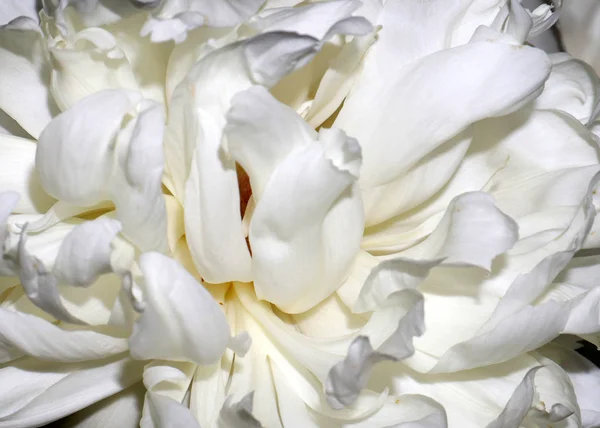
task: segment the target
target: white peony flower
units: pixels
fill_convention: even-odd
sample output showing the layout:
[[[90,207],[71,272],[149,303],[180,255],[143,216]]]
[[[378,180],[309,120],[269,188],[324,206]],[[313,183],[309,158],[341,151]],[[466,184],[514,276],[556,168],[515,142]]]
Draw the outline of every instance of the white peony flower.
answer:
[[[596,120],[600,80],[588,65],[563,53],[549,55],[527,43],[556,23],[562,2],[528,11],[516,0],[340,0],[318,1],[160,0],[47,0],[38,14],[34,4],[8,1],[0,9],[0,172],[0,427],[68,426],[177,427],[594,427],[600,423],[600,407],[594,398],[600,370],[574,351],[580,337],[599,347],[600,266],[596,191],[600,170]]]

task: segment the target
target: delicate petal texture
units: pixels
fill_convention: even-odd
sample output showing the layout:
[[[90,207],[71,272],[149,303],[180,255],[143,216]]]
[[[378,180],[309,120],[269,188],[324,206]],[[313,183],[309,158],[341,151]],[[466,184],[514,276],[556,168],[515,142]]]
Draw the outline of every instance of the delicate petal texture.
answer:
[[[223,405],[220,414],[220,421],[227,426],[234,426],[242,428],[261,428],[262,426],[259,421],[255,419],[252,415],[254,393],[250,393],[236,403],[232,403],[232,396],[228,397]]]
[[[254,198],[259,201],[266,185],[274,171],[278,166],[294,149],[310,143],[317,139],[317,133],[291,109],[280,103],[264,88],[259,85],[238,94],[233,98],[231,108],[227,114],[227,124],[225,128],[226,146],[228,151],[235,160],[242,166],[249,177]]]
[[[83,287],[91,285],[100,275],[111,271],[110,258],[111,248],[110,243],[121,229],[119,221],[104,217],[90,222],[86,222],[78,226],[66,237],[61,246],[54,264],[53,273],[58,280],[71,285]]]
[[[160,42],[171,40],[182,42],[187,38],[187,31],[203,25],[215,27],[231,27],[236,25],[248,18],[261,6],[264,0],[225,0],[221,1],[201,0],[194,0],[183,2],[176,0],[166,0],[160,4],[141,30],[141,35],[145,36],[149,34],[153,42]]]
[[[23,230],[18,246],[18,254],[16,261],[20,281],[29,299],[38,307],[59,320],[77,324],[83,323],[82,321],[73,316],[65,307],[63,303],[57,287],[57,281],[55,277],[44,265],[42,261],[35,256],[31,255],[26,248],[26,232]]]
[[[173,260],[157,253],[144,253],[140,259],[140,267],[143,273],[146,285],[144,289],[145,307],[136,324],[130,340],[131,353],[135,358],[142,359],[157,358],[176,361],[188,361],[200,364],[209,364],[219,360],[229,341],[229,330],[227,322],[219,306],[210,295],[183,267]]]
[[[600,80],[597,74],[589,65],[566,54],[562,53],[550,55],[552,70],[550,76],[541,95],[534,101],[537,109],[556,109],[569,113],[586,126],[593,117],[594,111],[600,99]]]
[[[256,290],[259,297],[271,301],[287,312],[297,313],[308,309],[325,298],[340,286],[357,251],[362,230],[361,224],[362,206],[353,186],[360,163],[360,148],[356,141],[338,130],[322,130],[320,134],[320,144],[306,144],[294,151],[280,163],[271,176],[257,205],[250,225],[249,238],[253,253],[253,271]]]
[[[587,62],[595,68],[597,72],[600,72],[600,54],[596,48],[597,44],[600,39],[600,6],[596,0],[582,0],[575,2],[565,1],[560,21],[561,32],[567,51],[575,57]]]
[[[348,354],[344,360],[334,366],[330,372],[325,388],[328,402],[334,409],[341,409],[355,402],[362,389],[366,386],[372,366],[381,361],[395,358],[379,352],[374,352],[367,337],[363,336],[358,336],[350,345],[348,349]]]
[[[163,107],[153,102],[148,102],[148,106],[141,111],[129,132],[123,132],[121,136],[129,141],[117,140],[117,170],[111,178],[111,193],[116,209],[116,218],[123,224],[123,234],[133,242],[141,251],[166,251],[168,247],[167,236],[167,213],[161,185],[164,163],[162,146],[164,126],[164,118]]]
[[[283,31],[295,32],[302,35],[307,35],[319,39],[324,38],[334,22],[335,23],[349,17],[361,4],[356,0],[335,0],[331,1],[309,4],[293,8],[270,8],[250,20],[249,25],[262,32]]]
[[[39,173],[43,187],[49,194],[61,200],[77,205],[92,205],[108,198],[107,187],[113,168],[113,140],[119,130],[123,117],[135,107],[140,98],[137,93],[115,90],[100,92],[82,100],[75,106],[60,115],[47,126],[40,138],[36,155],[36,168]]]
[[[48,39],[48,50],[52,65],[51,84],[52,95],[58,105],[63,111],[69,109],[79,101],[102,90],[115,89],[126,89],[139,92],[139,87],[130,64],[114,35],[104,29],[95,27],[86,28],[79,32],[75,30],[76,20],[71,17],[71,11],[68,9],[52,19],[42,14],[43,28]]]
[[[421,243],[403,252],[402,257],[420,260],[443,258],[446,265],[471,265],[480,267],[489,271],[495,257],[510,249],[518,239],[518,226],[515,221],[503,213],[495,206],[493,197],[482,192],[473,192],[458,196],[450,203],[444,216],[434,231]]]
[[[3,381],[0,391],[0,428],[26,428],[43,425],[77,411],[118,392],[140,380],[143,365],[128,358],[114,358],[97,361],[69,365],[45,362],[29,358],[23,358],[0,370]]]
[[[358,88],[346,101],[335,123],[360,141],[363,148],[365,162],[361,175],[361,182],[370,187],[385,184],[399,177],[426,155],[463,130],[471,123],[486,117],[505,114],[515,109],[537,94],[550,70],[550,65],[543,52],[524,47],[516,49],[506,43],[476,42],[468,45],[436,53],[407,65],[392,78],[375,83],[359,83]],[[393,116],[372,111],[373,119],[366,118],[359,112],[365,104],[376,104],[378,108],[396,112]],[[368,225],[387,219],[395,213],[387,211],[371,213],[367,205]],[[475,86],[481,84],[489,85],[493,82],[491,96],[471,98],[467,95],[476,93]],[[465,61],[481,61],[480,65],[472,64],[473,75],[466,76],[458,66]],[[457,66],[452,85],[446,85],[443,80],[439,80],[437,72],[440,68],[446,70],[445,76],[451,76]],[[524,74],[527,69],[527,81],[520,80],[517,86],[507,83]],[[501,72],[493,63],[507,66],[506,70]],[[428,93],[436,93],[435,98],[421,92],[423,88],[427,88]],[[508,85],[513,89],[507,93],[503,88]],[[447,100],[448,104],[440,102],[441,97]],[[401,100],[401,105],[393,104]],[[456,103],[461,103],[462,107],[457,107]],[[401,141],[411,141],[402,145]]]
[[[142,409],[145,392],[144,385],[140,382],[120,392],[94,404],[63,419],[56,421],[54,425],[49,425],[48,428],[57,428],[61,427],[78,428],[100,428],[113,426],[123,428],[135,428],[139,427],[142,414]]]
[[[572,415],[573,411],[561,403],[554,403],[551,408],[547,409],[543,401],[538,404],[534,403],[536,386],[534,382],[539,377],[543,376],[543,372],[552,370],[561,371],[560,368],[553,366],[547,367],[539,367],[531,369],[526,375],[515,391],[504,409],[497,419],[487,425],[487,428],[498,428],[519,427],[528,418],[534,419],[538,423],[546,423],[548,424],[562,421]]]
[[[0,361],[5,362],[22,355],[27,355],[44,360],[62,362],[75,362],[100,359],[121,353],[127,350],[127,343],[125,339],[113,337],[92,331],[81,330],[72,331],[64,330],[46,321],[33,316],[4,309],[0,309]]]
[[[200,428],[200,426],[194,418],[189,409],[171,398],[148,392],[146,400],[148,410],[141,419],[140,426],[144,428]]]
[[[2,83],[0,87],[0,109],[4,111],[18,123],[26,131],[36,139],[58,110],[50,94],[49,87],[50,76],[45,57],[42,36],[35,22],[28,18],[21,18],[8,25],[0,27],[0,61],[3,65],[0,69],[0,79]]]
[[[40,183],[39,176],[35,169],[35,165],[36,145],[34,141],[7,135],[0,135],[0,191],[7,190],[13,190],[18,192],[21,196],[17,205],[14,210],[18,213],[33,214],[46,212],[50,207],[54,201],[43,189]]]

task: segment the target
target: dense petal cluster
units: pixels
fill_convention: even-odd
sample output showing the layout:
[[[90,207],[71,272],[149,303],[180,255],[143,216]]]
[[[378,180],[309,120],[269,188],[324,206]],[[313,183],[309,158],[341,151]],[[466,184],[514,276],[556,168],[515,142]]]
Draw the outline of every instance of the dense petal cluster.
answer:
[[[0,427],[68,426],[89,427],[423,427],[594,427],[600,425],[600,408],[594,392],[600,384],[600,370],[575,351],[581,338],[600,347],[600,198],[596,190],[600,179],[599,126],[600,79],[591,66],[565,53],[547,54],[529,42],[557,23],[562,1],[528,10],[517,0],[44,0],[40,10],[35,1],[8,0],[0,5],[0,418]]]

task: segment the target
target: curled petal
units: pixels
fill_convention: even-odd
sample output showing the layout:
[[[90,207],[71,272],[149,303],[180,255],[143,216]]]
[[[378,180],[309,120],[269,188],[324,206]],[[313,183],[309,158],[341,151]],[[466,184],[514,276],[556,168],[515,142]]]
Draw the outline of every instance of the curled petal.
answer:
[[[119,90],[107,90],[95,94],[82,100],[74,106],[54,119],[44,130],[40,138],[36,154],[36,169],[39,173],[42,185],[48,193],[58,199],[80,206],[94,205],[108,198],[107,187],[113,168],[113,140],[120,129],[122,120],[127,113],[132,111],[141,98],[138,94]]]
[[[502,412],[495,420],[488,424],[486,428],[496,428],[519,427],[524,421],[533,419],[536,423],[543,424],[541,423],[549,424],[563,421],[575,412],[561,403],[554,403],[550,409],[547,409],[545,404],[536,399],[536,386],[540,382],[539,378],[545,376],[545,371],[556,372],[560,376],[567,377],[558,366],[551,365],[547,367],[537,367],[530,370],[525,376],[521,383],[517,387]]]
[[[113,271],[110,264],[111,240],[119,233],[121,226],[118,221],[106,217],[102,217],[92,221],[86,222],[76,227],[66,237],[61,246],[54,264],[53,273],[58,280],[71,285],[85,287],[95,282],[99,275]]]
[[[164,116],[163,107],[157,103],[149,101],[142,104],[140,112],[131,130],[131,135],[127,132],[122,133],[127,137],[127,141],[118,141],[117,154],[117,169],[111,180],[111,196],[116,208],[116,218],[123,224],[123,234],[131,240],[142,251],[166,251],[168,247],[167,236],[167,219],[166,204],[162,192],[161,184],[164,163],[162,146],[164,127]]]
[[[181,427],[190,428],[201,428],[188,408],[182,404],[168,397],[162,395],[149,392],[146,396],[146,410],[140,422],[141,428],[177,428]]]
[[[254,394],[251,392],[245,396],[239,401],[234,403],[232,396],[227,397],[220,412],[220,421],[227,426],[233,426],[243,428],[261,428],[262,426],[258,420],[253,417],[252,413]]]
[[[145,302],[145,307],[134,327],[133,332],[129,340],[131,353],[136,359],[159,359],[194,362],[198,364],[211,364],[220,359],[229,342],[229,327],[220,306],[213,300],[211,296],[183,267],[173,260],[158,253],[145,253],[140,258],[140,267],[145,279],[145,287],[143,291]]]
[[[290,154],[272,174],[261,198],[257,203],[250,226],[249,237],[253,253],[253,271],[256,290],[259,296],[272,302],[287,312],[297,313],[308,309],[325,298],[340,286],[358,250],[362,227],[360,223],[352,219],[362,218],[362,206],[359,199],[353,196],[353,187],[360,163],[360,148],[357,142],[338,130],[321,131],[321,144],[308,144]]]
[[[27,295],[32,302],[41,309],[58,319],[64,321],[77,324],[82,324],[83,322],[69,313],[63,303],[57,287],[57,280],[55,276],[47,270],[42,261],[28,252],[25,245],[26,241],[26,234],[23,230],[18,246],[18,256],[16,260],[20,281]]]

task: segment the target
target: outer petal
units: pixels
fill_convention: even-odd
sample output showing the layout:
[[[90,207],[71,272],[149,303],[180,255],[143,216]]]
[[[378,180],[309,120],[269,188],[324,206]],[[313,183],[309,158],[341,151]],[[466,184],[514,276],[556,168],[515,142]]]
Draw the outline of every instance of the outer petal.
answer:
[[[207,291],[181,266],[173,260],[158,253],[144,253],[140,259],[140,267],[144,275],[146,286],[144,290],[145,308],[136,323],[130,339],[131,354],[138,359],[156,358],[177,361],[188,361],[200,364],[210,364],[220,359],[229,342],[229,328],[223,312]],[[196,329],[202,329],[201,333]]]
[[[564,53],[549,55],[553,64],[550,76],[541,95],[535,100],[535,107],[539,109],[556,109],[564,111],[570,114],[586,126],[593,118],[594,111],[600,99],[600,80],[596,72],[587,64]]]
[[[501,43],[477,42],[468,45],[436,53],[408,65],[396,73],[393,80],[383,80],[373,85],[363,84],[348,98],[335,124],[360,140],[366,157],[361,179],[368,187],[384,184],[398,177],[427,154],[474,122],[487,117],[502,115],[516,109],[526,101],[537,95],[550,70],[550,64],[543,52],[525,47],[516,49],[511,45]],[[473,95],[477,93],[476,85],[487,85],[491,90],[485,98]],[[377,109],[371,111],[372,117],[365,117],[361,107],[367,104],[378,105]],[[453,85],[447,85],[445,80],[438,79],[440,68],[445,70],[445,76],[452,76]],[[470,64],[471,73],[464,73],[462,66],[465,62]],[[395,111],[394,115],[390,116],[382,111]],[[527,74],[527,80],[522,80],[523,74]],[[498,70],[498,64],[506,69]],[[508,92],[504,89],[508,86],[512,89]],[[448,104],[442,103],[441,99],[447,100]],[[411,142],[402,144],[393,141]],[[519,85],[512,85],[518,79]],[[427,94],[421,92],[426,87]],[[435,97],[427,95],[435,92]]]
[[[59,116],[48,125],[40,137],[36,158],[36,167],[45,190],[58,199],[77,205],[92,205],[108,198],[107,184],[112,173],[114,152],[113,140],[119,129],[124,116],[133,109],[140,100],[139,94],[123,91],[111,90],[97,93],[83,100]]]
[[[0,362],[10,361],[18,356],[27,355],[44,360],[62,362],[75,362],[99,359],[119,354],[127,350],[127,340],[113,337],[92,331],[83,330],[73,331],[64,330],[46,321],[31,315],[20,313],[5,309],[0,309],[0,319],[2,319],[0,330]]]
[[[494,258],[510,249],[518,239],[518,226],[515,221],[506,215],[495,206],[493,197],[483,192],[471,192],[458,196],[450,203],[444,216],[434,231],[421,243],[405,251],[400,253],[402,257],[420,260],[443,258],[446,265],[467,265],[478,266],[489,271]]]
[[[575,411],[579,412],[579,408],[571,409],[561,403],[552,403],[544,404],[543,401],[536,403],[536,386],[544,386],[544,377],[550,375],[543,372],[549,371],[553,374],[564,377],[566,382],[567,393],[573,394],[572,386],[563,371],[557,366],[551,363],[546,367],[539,367],[531,369],[526,375],[521,383],[518,385],[503,411],[495,420],[488,424],[486,428],[506,428],[513,427],[517,428],[527,421],[534,422],[538,424],[544,423],[549,424],[563,421],[573,414]],[[550,410],[545,406],[551,405]],[[572,426],[579,426],[574,424]]]
[[[0,27],[0,63],[5,65],[0,68],[0,79],[3,83],[0,88],[0,107],[30,134],[37,139],[41,132],[58,110],[49,92],[49,81],[50,77],[46,62],[42,36],[35,21],[28,18],[21,18],[8,25]]]
[[[140,382],[114,395],[96,403],[63,419],[56,421],[56,423],[48,426],[48,428],[57,428],[61,427],[76,428],[100,428],[110,426],[117,426],[121,428],[135,428],[139,427],[142,411],[145,389]]]
[[[25,428],[42,425],[70,414],[118,392],[138,381],[141,377],[142,365],[127,358],[114,358],[97,362],[66,365],[62,364],[42,362],[31,358],[23,358],[0,370],[0,377],[2,381],[2,389],[0,389],[0,409],[0,428]]]

